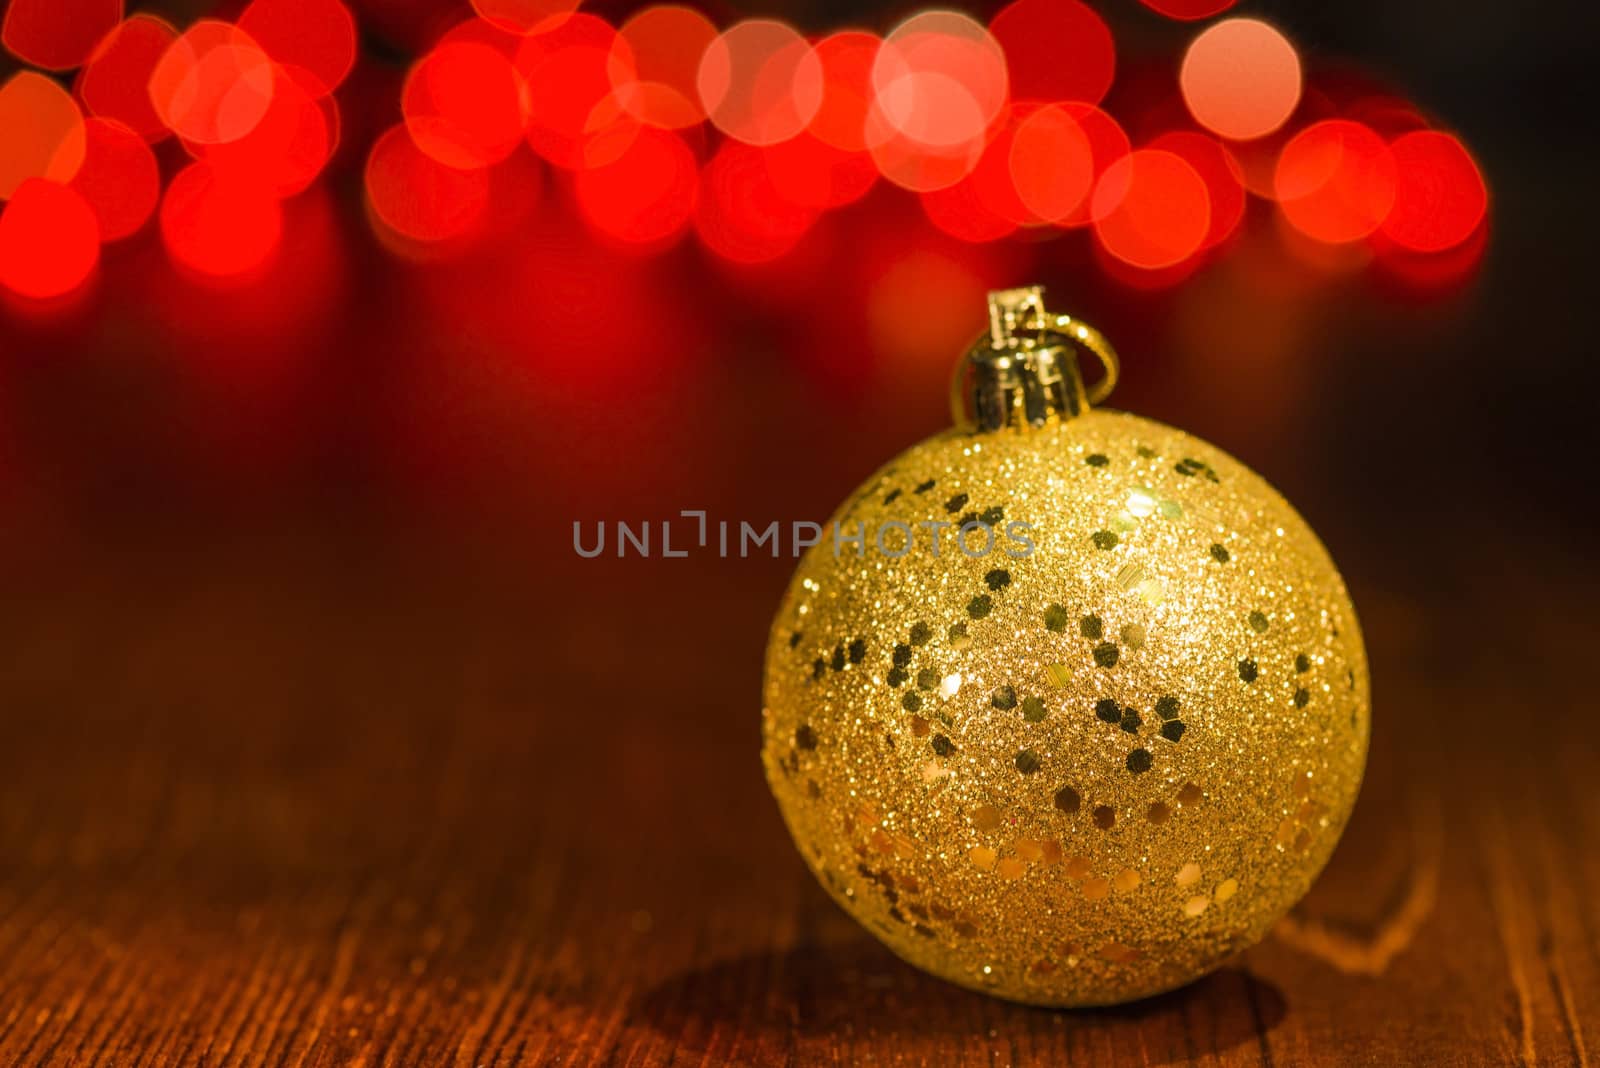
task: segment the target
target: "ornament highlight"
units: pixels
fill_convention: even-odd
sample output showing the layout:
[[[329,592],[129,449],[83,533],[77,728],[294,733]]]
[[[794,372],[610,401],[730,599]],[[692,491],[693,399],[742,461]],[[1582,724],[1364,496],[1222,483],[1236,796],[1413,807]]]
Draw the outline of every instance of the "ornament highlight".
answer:
[[[1145,997],[1191,982],[1258,940],[1307,890],[1331,854],[1355,801],[1365,763],[1370,719],[1368,667],[1355,612],[1340,576],[1314,533],[1274,489],[1238,461],[1188,434],[1133,415],[1091,408],[1115,383],[1116,355],[1092,327],[1046,312],[1037,287],[991,294],[991,329],[960,365],[952,391],[957,427],[910,448],[873,475],[835,514],[827,532],[901,524],[917,537],[897,546],[823,539],[802,558],[771,628],[764,683],[763,759],[770,785],[802,855],[834,899],[903,959],[946,980],[1017,1001],[1054,1006],[1105,1005]],[[1088,392],[1075,362],[1080,348],[1101,358],[1108,375]],[[969,555],[956,540],[966,530],[976,548],[986,529],[1002,551]],[[1033,549],[1025,553],[1003,532],[1020,522]]]

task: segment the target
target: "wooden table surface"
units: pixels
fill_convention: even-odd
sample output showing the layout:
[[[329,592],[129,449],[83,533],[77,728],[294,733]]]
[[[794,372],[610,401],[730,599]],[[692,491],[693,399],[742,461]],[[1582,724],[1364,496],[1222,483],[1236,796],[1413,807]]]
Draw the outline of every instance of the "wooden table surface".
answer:
[[[1485,531],[1435,546],[1431,566],[1375,586],[1347,563],[1372,650],[1376,712],[1370,774],[1348,832],[1316,889],[1266,942],[1188,989],[1111,1011],[1053,1012],[1014,1006],[944,985],[899,963],[829,902],[795,854],[764,785],[757,758],[759,665],[764,625],[788,565],[522,562],[458,542],[373,540],[349,534],[252,536],[182,549],[152,546],[10,561],[0,660],[0,1064],[11,1065],[1053,1064],[1587,1064],[1600,1055],[1600,842],[1592,572],[1550,550],[1484,558]]]

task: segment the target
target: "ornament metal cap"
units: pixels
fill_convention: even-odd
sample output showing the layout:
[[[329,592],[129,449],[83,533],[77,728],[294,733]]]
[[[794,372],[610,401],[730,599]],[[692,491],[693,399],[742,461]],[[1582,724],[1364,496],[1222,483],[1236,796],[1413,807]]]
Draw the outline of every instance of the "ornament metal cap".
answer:
[[[1097,330],[1067,315],[1050,314],[1044,307],[1042,286],[991,291],[988,296],[990,326],[958,365],[951,384],[951,414],[958,428],[979,432],[1038,427],[1076,417],[1107,397],[1116,383],[1119,365],[1115,350]],[[1103,378],[1086,390],[1076,357],[1079,347],[1093,354],[1105,368]]]

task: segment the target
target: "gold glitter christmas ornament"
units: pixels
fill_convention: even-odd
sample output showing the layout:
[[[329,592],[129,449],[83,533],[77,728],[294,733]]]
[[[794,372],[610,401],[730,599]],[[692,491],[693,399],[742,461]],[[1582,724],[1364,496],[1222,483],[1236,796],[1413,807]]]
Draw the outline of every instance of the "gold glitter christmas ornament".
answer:
[[[1369,736],[1369,675],[1356,615],[1341,578],[1313,531],[1265,481],[1225,453],[1180,431],[1132,415],[1092,409],[1075,361],[1079,349],[1099,356],[1108,371],[1093,394],[1109,393],[1117,361],[1103,337],[1069,317],[1046,314],[1037,288],[992,294],[990,331],[960,365],[953,394],[958,426],[901,453],[848,499],[798,566],[770,632],[764,687],[763,758],[770,785],[802,854],[830,895],[902,958],[942,978],[1017,1001],[1058,1006],[1114,1004],[1191,982],[1258,940],[1305,893],[1333,850],[1359,790]]]

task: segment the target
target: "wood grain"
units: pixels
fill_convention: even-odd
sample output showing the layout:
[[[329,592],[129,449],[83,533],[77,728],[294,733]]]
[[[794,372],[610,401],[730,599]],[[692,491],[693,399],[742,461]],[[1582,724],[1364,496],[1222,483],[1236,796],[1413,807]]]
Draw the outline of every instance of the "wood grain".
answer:
[[[1275,936],[1206,980],[1149,1002],[1101,1012],[1049,1012],[1003,1004],[931,980],[897,962],[826,900],[794,853],[763,784],[756,756],[759,647],[784,566],[616,562],[520,568],[473,546],[260,537],[198,549],[61,553],[59,563],[11,570],[0,652],[0,1065],[134,1066],[1005,1064],[1591,1064],[1600,1041],[1600,806],[1592,688],[1594,572],[1571,562],[1477,581],[1467,552],[1411,589],[1356,585],[1375,667],[1376,732],[1369,778],[1348,834],[1323,879]]]

